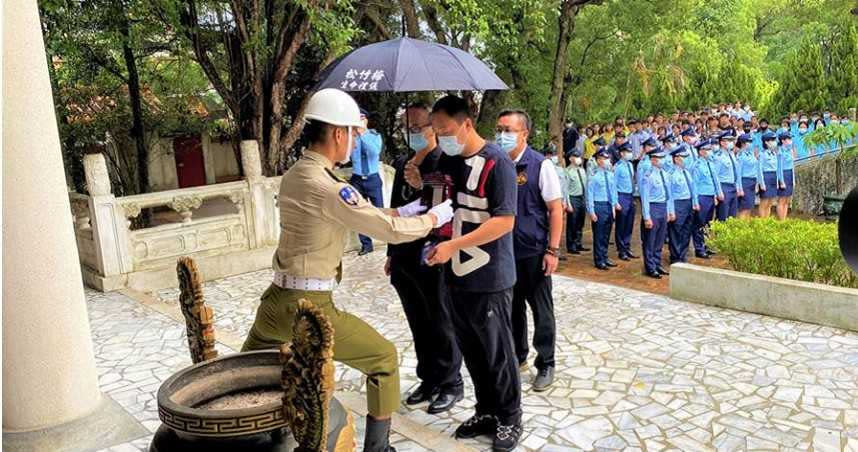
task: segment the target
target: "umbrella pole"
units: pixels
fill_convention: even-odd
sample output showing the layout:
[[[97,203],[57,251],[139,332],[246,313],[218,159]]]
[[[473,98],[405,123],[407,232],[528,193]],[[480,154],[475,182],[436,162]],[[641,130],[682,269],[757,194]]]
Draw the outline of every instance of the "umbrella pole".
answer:
[[[405,106],[404,110],[405,118],[406,132],[405,130],[406,139],[406,143],[408,148],[405,152],[410,152],[411,148],[410,143],[410,128],[409,119],[407,115],[407,109],[409,105],[408,100],[409,94],[407,91],[405,94]]]

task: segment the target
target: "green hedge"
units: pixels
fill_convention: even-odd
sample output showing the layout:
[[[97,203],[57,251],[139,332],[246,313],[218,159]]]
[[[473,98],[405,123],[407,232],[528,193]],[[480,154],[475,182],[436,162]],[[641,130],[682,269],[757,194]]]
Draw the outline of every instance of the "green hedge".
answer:
[[[858,287],[858,276],[849,269],[839,249],[837,223],[823,223],[805,220],[791,219],[782,222],[772,218],[755,218],[743,220],[732,217],[725,222],[713,222],[709,230],[707,244],[726,257],[733,268],[738,271],[846,287]]]

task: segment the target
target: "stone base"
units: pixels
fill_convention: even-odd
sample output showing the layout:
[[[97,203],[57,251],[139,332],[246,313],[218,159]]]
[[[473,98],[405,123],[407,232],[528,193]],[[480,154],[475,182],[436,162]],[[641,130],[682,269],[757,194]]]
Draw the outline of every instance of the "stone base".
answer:
[[[178,282],[175,265],[172,266],[158,269],[143,270],[123,275],[105,277],[97,274],[92,270],[86,267],[82,267],[83,278],[86,285],[100,291],[105,292],[115,291],[126,287],[135,290],[145,292],[178,286]],[[194,257],[197,266],[205,280],[211,280],[271,268],[275,247],[266,247],[257,249],[207,257]]]
[[[4,431],[2,437],[2,449],[9,452],[98,450],[131,441],[150,434],[148,430],[128,413],[116,402],[108,396],[102,394],[102,401],[97,410],[93,413],[81,419],[57,426],[45,429],[23,432],[10,432]]]
[[[670,269],[670,297],[677,299],[730,309],[749,312],[854,331],[858,331],[858,290],[846,288],[766,276],[687,264],[673,264]]]

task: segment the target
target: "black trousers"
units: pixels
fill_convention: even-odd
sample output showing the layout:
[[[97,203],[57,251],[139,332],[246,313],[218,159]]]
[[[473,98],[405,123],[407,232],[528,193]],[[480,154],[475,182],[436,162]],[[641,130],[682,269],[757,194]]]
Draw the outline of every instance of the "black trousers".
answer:
[[[393,257],[391,261],[391,283],[399,295],[413,338],[417,361],[416,373],[423,383],[442,389],[455,389],[463,386],[461,374],[462,355],[456,342],[449,310],[448,292],[443,281],[443,268],[422,266],[416,263],[410,263],[404,258]]]
[[[578,250],[583,246],[582,241],[583,229],[587,215],[584,195],[580,196],[570,196],[570,202],[574,212],[567,214],[566,239],[567,250],[571,252]]]
[[[552,293],[552,281],[550,275],[546,276],[542,267],[544,254],[516,260],[517,281],[513,291],[512,308],[512,331],[518,364],[522,364],[526,361],[529,350],[528,343],[526,304],[530,306],[534,321],[533,345],[537,352],[537,356],[534,365],[539,369],[554,367],[554,360],[556,329]]]
[[[487,293],[462,291],[454,287],[450,287],[450,309],[455,331],[455,336],[475,388],[476,402],[475,410],[477,415],[494,415],[504,424],[511,424],[519,422],[521,417],[521,389],[518,368],[513,346],[510,321],[510,309],[513,289]]]

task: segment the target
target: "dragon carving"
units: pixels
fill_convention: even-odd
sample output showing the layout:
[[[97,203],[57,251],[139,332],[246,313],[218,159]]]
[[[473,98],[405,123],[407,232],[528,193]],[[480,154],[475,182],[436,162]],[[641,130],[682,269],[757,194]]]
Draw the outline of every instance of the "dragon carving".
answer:
[[[334,333],[331,324],[320,309],[307,300],[301,299],[298,303],[297,315],[293,327],[293,341],[289,344],[283,344],[280,349],[280,358],[283,366],[281,382],[284,392],[283,402],[285,418],[299,446],[295,452],[319,452],[327,449],[328,415],[329,403],[333,395],[334,385],[333,342]]]
[[[177,271],[180,289],[179,301],[180,307],[185,319],[188,342],[191,358],[194,364],[217,357],[213,324],[214,317],[212,309],[205,305],[200,277],[194,260],[188,257],[183,257],[178,260]]]

